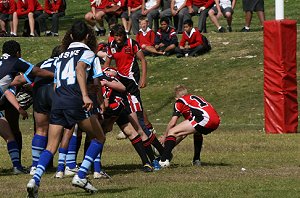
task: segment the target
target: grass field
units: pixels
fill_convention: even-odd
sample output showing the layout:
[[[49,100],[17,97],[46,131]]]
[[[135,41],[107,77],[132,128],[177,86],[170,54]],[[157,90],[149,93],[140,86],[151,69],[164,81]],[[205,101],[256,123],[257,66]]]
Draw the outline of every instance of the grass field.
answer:
[[[233,28],[235,32],[223,34],[213,33],[215,29],[208,20],[208,33],[206,34],[213,46],[211,52],[200,57],[178,59],[174,57],[164,57],[148,58],[148,86],[142,90],[143,102],[149,116],[159,134],[163,133],[172,111],[173,97],[172,93],[173,87],[179,83],[188,85],[192,93],[203,96],[214,105],[221,117],[222,121],[220,128],[204,138],[204,144],[202,152],[202,167],[192,167],[193,144],[191,136],[184,140],[173,152],[174,156],[171,168],[147,174],[140,171],[140,160],[128,140],[118,141],[114,139],[118,131],[117,127],[108,135],[102,162],[107,173],[112,176],[112,180],[92,180],[93,184],[100,189],[99,193],[92,195],[87,194],[82,191],[71,186],[71,177],[59,180],[53,178],[54,170],[47,172],[42,179],[39,197],[179,197],[300,197],[300,134],[266,135],[264,131],[263,96],[263,33],[260,29],[256,15],[254,16],[252,25],[254,32],[246,33],[237,32],[243,27],[243,14],[241,10],[241,1],[238,1],[234,17]],[[26,197],[26,184],[31,177],[27,175],[11,176],[11,168],[5,142],[0,139],[0,197]],[[22,46],[24,59],[36,63],[48,57],[52,48],[60,42],[61,36],[57,38],[17,38]],[[22,162],[26,166],[31,165],[31,140],[33,131],[32,119],[20,122],[24,141]],[[88,11],[88,1],[76,0],[69,0],[68,5],[68,14],[79,19]],[[299,10],[300,6],[300,0],[285,1],[286,18],[300,20]],[[273,19],[274,13],[274,1],[265,1],[266,19]],[[60,35],[70,26],[71,20],[67,20],[62,23]],[[300,62],[299,31],[298,25],[298,35],[297,62]],[[0,45],[7,39],[0,39]],[[100,40],[106,40],[103,36]]]

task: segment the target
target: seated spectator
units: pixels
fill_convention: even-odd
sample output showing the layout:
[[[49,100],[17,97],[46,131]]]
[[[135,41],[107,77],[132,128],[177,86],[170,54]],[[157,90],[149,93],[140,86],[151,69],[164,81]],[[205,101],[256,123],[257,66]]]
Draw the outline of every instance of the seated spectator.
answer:
[[[19,19],[21,18],[25,18],[24,29],[23,37],[24,36],[31,36],[29,37],[39,36],[40,31],[39,30],[39,25],[35,20],[37,17],[43,13],[43,9],[38,0],[18,0],[17,5],[17,14]]]
[[[205,33],[207,32],[206,25],[206,20],[208,13],[208,12],[210,9],[214,4],[215,3],[214,0],[187,0],[186,4],[186,8],[184,8],[182,12],[183,12],[184,18],[183,16],[183,21],[185,21],[192,18],[192,16],[199,15],[198,22],[198,28],[201,33],[203,32]]]
[[[236,2],[236,0],[215,0],[215,6],[210,9],[208,13],[211,20],[218,30],[218,32],[226,32],[225,28],[220,25],[218,21],[218,19],[222,16],[224,16],[226,18],[227,22],[227,28],[228,32],[232,32],[232,26],[231,28],[232,20],[232,15],[234,11],[233,10],[235,6]]]
[[[163,55],[163,52],[155,50],[154,44],[155,34],[153,30],[149,28],[149,23],[147,18],[145,17],[141,17],[139,21],[140,28],[141,28],[136,36],[136,40],[139,44],[145,56],[146,55]]]
[[[171,27],[170,27],[169,23],[170,23],[168,18],[165,17],[160,20],[160,24],[161,26],[158,30],[155,37],[155,49],[160,52],[164,52],[162,53],[167,56],[171,55],[175,53],[175,49],[178,44],[178,40],[175,29]]]
[[[91,25],[94,29],[96,31],[97,35],[104,36],[106,32],[105,28],[104,27],[103,19],[106,13],[105,12],[106,6],[108,5],[108,1],[106,0],[90,0],[91,4],[91,11],[89,12],[85,15],[85,19],[89,25]],[[98,24],[99,26],[99,27],[97,26]]]
[[[118,17],[122,14],[125,9],[125,0],[108,0],[108,3],[105,9],[105,13],[110,17],[108,18],[114,17]]]
[[[184,31],[182,30],[183,24],[183,16],[184,18],[183,12],[183,8],[187,7],[186,6],[186,0],[171,0],[171,3],[170,8],[167,9],[161,12],[160,15],[161,18],[166,17],[167,17],[171,20],[172,16],[174,19],[174,27],[175,27],[178,34],[180,34]]]
[[[4,0],[0,1],[0,21],[1,29],[0,36],[9,36],[16,37],[17,35],[18,19],[16,9],[16,4],[14,0]],[[6,27],[8,21],[10,24],[10,33],[9,35],[6,31]]]
[[[65,0],[45,0],[44,9],[44,13],[40,15],[37,19],[39,21],[40,27],[40,31],[45,33],[46,36],[58,36],[59,18],[65,16],[65,8],[66,10]],[[47,31],[46,19],[51,16],[52,18],[52,22],[51,31]]]
[[[184,32],[182,38],[179,44],[179,47],[176,48],[176,54],[177,58],[180,58],[186,56],[196,56],[204,53],[207,51],[205,47],[205,45],[202,38],[204,38],[198,29],[193,27],[193,21],[191,20],[186,20],[184,23],[184,28],[183,26]]]
[[[125,28],[126,33],[129,34],[130,34],[131,27],[132,29],[133,34],[137,34],[138,30],[138,24],[135,23],[133,24],[132,22],[134,18],[134,20],[141,16],[141,11],[143,0],[128,0],[128,5],[127,3],[128,9],[128,10],[122,13],[121,17],[122,19],[122,23]],[[134,24],[135,26],[133,26]]]

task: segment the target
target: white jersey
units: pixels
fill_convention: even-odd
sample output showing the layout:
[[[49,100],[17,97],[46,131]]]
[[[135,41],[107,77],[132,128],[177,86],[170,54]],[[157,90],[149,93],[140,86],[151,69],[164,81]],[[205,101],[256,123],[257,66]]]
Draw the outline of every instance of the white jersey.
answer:
[[[219,0],[219,3],[222,8],[232,7],[231,4],[231,0]]]
[[[145,3],[145,7],[148,11],[150,9],[157,4],[157,0],[149,0]]]
[[[177,9],[178,9],[184,4],[185,0],[175,0],[174,5]]]

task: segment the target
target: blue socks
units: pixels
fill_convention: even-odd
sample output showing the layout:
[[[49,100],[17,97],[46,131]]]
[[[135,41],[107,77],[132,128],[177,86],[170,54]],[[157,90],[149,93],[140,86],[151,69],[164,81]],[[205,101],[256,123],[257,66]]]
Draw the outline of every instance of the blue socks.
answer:
[[[74,169],[76,166],[76,159],[77,143],[77,136],[73,134],[73,135],[70,140],[69,143],[67,156],[66,154],[66,166],[70,168],[70,169]]]
[[[87,173],[91,165],[94,161],[99,153],[101,152],[103,148],[103,144],[95,140],[92,140],[89,146],[84,159],[82,163],[78,172],[78,175],[80,179],[82,179],[86,178]]]
[[[36,185],[38,185],[39,186],[41,178],[41,177],[45,171],[46,168],[49,163],[52,159],[53,158],[53,154],[49,151],[47,150],[45,150],[41,153],[40,158],[38,162],[37,168],[33,177],[34,181],[35,179]]]
[[[59,155],[58,164],[57,171],[60,172],[64,172],[65,166],[64,166],[65,164],[66,156],[68,152],[68,150],[63,148],[59,148]]]
[[[12,141],[7,143],[7,149],[13,165],[13,167],[22,168],[22,166],[20,160],[20,154],[17,142],[16,141]]]
[[[41,152],[46,148],[47,142],[47,137],[45,136],[43,136],[35,134],[32,140],[32,166],[35,167],[37,166],[40,156]]]

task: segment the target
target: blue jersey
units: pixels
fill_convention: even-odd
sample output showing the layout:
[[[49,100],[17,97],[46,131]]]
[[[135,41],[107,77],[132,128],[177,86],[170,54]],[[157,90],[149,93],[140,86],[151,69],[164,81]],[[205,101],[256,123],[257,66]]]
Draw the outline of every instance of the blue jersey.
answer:
[[[83,105],[82,96],[81,92],[80,87],[77,81],[76,71],[77,63],[82,62],[87,63],[88,67],[86,71],[87,81],[88,83],[88,78],[93,72],[93,78],[96,78],[102,75],[102,71],[100,63],[98,59],[95,59],[95,54],[90,50],[88,46],[80,42],[72,42],[66,52],[61,54],[55,62],[56,68],[54,79],[55,84],[56,82],[56,87],[53,99],[52,109],[81,109]]]
[[[41,68],[42,69],[49,71],[53,73],[55,73],[55,68],[56,70],[55,64],[54,64],[57,57],[53,57],[55,58],[50,58],[41,62],[37,64],[36,65],[36,66]],[[34,86],[37,87],[35,86],[40,86],[49,84],[53,83],[53,78],[47,78],[35,77],[34,82]]]
[[[19,72],[24,73],[24,76],[28,83],[32,83],[32,77],[30,77],[30,74],[32,70],[33,66],[31,63],[27,62],[20,58],[10,56],[9,54],[3,54],[0,58],[0,97],[5,92],[14,78]]]

